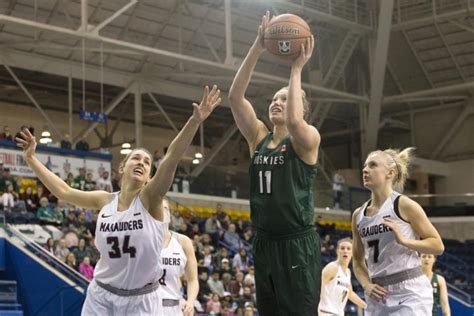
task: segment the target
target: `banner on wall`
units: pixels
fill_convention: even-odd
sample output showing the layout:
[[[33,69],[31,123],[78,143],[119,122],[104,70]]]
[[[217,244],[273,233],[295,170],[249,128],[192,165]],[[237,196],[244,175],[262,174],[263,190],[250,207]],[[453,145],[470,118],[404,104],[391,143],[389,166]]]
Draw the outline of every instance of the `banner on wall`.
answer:
[[[94,157],[67,155],[61,155],[60,153],[39,151],[35,155],[46,167],[54,173],[58,174],[62,179],[66,179],[67,175],[71,172],[74,176],[78,176],[80,168],[86,168],[86,173],[93,173],[93,179],[97,180],[104,171],[108,171],[111,178],[111,163],[110,159],[99,159]],[[0,163],[3,162],[3,168],[9,168],[12,175],[28,177],[35,177],[34,173],[29,167],[23,158],[22,151],[13,149],[0,147]]]

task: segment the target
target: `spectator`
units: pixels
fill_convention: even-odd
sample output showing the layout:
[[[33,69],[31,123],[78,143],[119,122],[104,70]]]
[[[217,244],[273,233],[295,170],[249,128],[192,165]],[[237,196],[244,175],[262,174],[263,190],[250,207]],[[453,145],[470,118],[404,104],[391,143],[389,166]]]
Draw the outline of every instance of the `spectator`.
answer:
[[[113,192],[121,191],[120,190],[120,178],[118,173],[114,170],[112,170],[112,188]]]
[[[222,282],[220,279],[220,273],[218,270],[214,270],[211,275],[211,277],[207,282],[211,291],[211,292],[216,293],[220,296],[223,296],[224,291],[224,287]]]
[[[75,187],[75,180],[74,175],[70,172],[67,175],[67,179],[66,177],[65,181],[70,187]]]
[[[93,238],[92,234],[89,230],[87,226],[86,217],[86,212],[81,210],[78,216],[77,221],[76,233],[78,234],[79,238],[84,238],[87,240],[89,240]]]
[[[216,206],[216,217],[220,224],[222,228],[227,230],[231,221],[229,216],[224,212],[223,207],[221,203],[217,203]]]
[[[95,234],[98,218],[100,212],[101,211],[97,210],[93,212],[92,221],[86,224],[87,231],[89,231],[92,235],[92,237],[96,237],[95,236]],[[92,239],[94,238],[90,238]],[[89,241],[90,243],[90,240]]]
[[[212,255],[210,246],[206,245],[203,249],[203,266],[209,269],[209,272],[212,268]]]
[[[343,186],[345,182],[345,178],[341,175],[339,170],[337,170],[334,175],[333,178],[333,192],[334,200],[333,207],[337,209],[340,209],[340,205],[342,196],[342,192]]]
[[[100,254],[96,246],[95,245],[95,240],[93,237],[89,242],[88,252],[88,256],[90,259],[91,264],[94,266],[96,265],[100,257]]]
[[[213,293],[206,305],[206,313],[213,315],[220,315],[221,313],[221,304],[219,299],[219,295],[217,293]]]
[[[232,275],[228,272],[224,272],[226,273],[221,273],[221,278],[224,288],[224,295],[225,297],[225,293],[229,290],[229,286],[232,280]]]
[[[93,179],[93,177],[92,173],[87,173],[86,180],[84,186],[84,190],[87,191],[92,191],[96,189],[96,183]]]
[[[249,266],[248,271],[249,272],[245,275],[244,282],[245,286],[248,286],[252,288],[253,289],[255,285],[255,273],[254,266]]]
[[[212,253],[214,250],[214,248],[211,237],[207,233],[203,234],[201,238],[201,241],[204,247],[205,246],[207,245],[210,246]]]
[[[78,150],[85,151],[89,151],[89,145],[82,136],[79,140],[76,144],[75,149]]]
[[[44,189],[43,185],[42,184],[37,186],[36,194],[37,200],[33,202],[39,206],[40,204],[40,199],[44,197],[49,201],[49,197],[47,192]]]
[[[81,238],[78,243],[78,247],[73,250],[74,255],[78,262],[82,262],[84,258],[84,257],[88,256],[88,247],[86,247],[86,242],[84,238]]]
[[[181,216],[179,212],[180,211],[175,210],[172,215],[171,218],[171,225],[170,229],[172,230],[176,230],[184,223],[185,223],[184,219]],[[194,236],[188,236],[191,238]]]
[[[251,245],[253,241],[253,231],[251,227],[246,227],[244,230],[244,232],[242,238],[245,242]]]
[[[9,126],[5,125],[2,133],[0,133],[0,140],[5,140],[13,142],[13,134],[12,136],[11,131]]]
[[[76,259],[74,254],[70,252],[66,257],[66,262],[65,260],[66,265],[67,265],[71,268],[77,271],[77,266]]]
[[[153,155],[153,159],[151,175],[152,176],[154,175],[160,163],[162,158],[160,153],[159,150],[156,150]]]
[[[62,139],[60,143],[60,147],[63,149],[68,149],[68,150],[72,149],[72,145],[70,139],[70,135],[68,134],[64,134],[64,138]]]
[[[61,215],[63,219],[67,217],[67,216],[69,209],[67,206],[65,201],[60,199],[59,198],[56,204],[55,208],[54,208],[56,213],[61,214]]]
[[[1,198],[2,198],[3,209],[6,211],[12,211],[15,205],[15,201],[19,200],[18,199],[18,195],[14,190],[14,188],[12,184],[8,184],[6,188],[6,190],[3,194]]]
[[[188,233],[189,229],[187,224],[184,222],[180,224],[178,229],[177,230],[178,233],[188,236],[189,235]]]
[[[79,266],[79,271],[83,276],[89,280],[92,280],[93,276],[94,269],[92,265],[90,263],[90,258],[87,256],[85,256]]]
[[[18,192],[18,189],[16,180],[14,176],[12,174],[11,176],[10,169],[8,168],[3,168],[3,175],[1,180],[0,178],[0,181],[3,181],[3,188],[7,188],[10,183],[13,187],[13,191]]]
[[[20,199],[24,201],[27,211],[36,214],[37,209],[38,205],[34,202],[38,200],[36,193],[34,195],[33,190],[31,186],[26,187],[26,188],[24,193],[20,195]]]
[[[66,258],[70,252],[66,245],[66,240],[64,239],[60,239],[56,247],[55,254],[56,257],[60,260],[64,262],[65,262]]]
[[[244,275],[242,272],[238,272],[237,274],[236,272],[235,280],[232,280],[229,286],[229,290],[233,297],[243,296],[244,282]]]
[[[49,239],[48,237],[46,244],[44,245],[44,249],[49,252],[53,255],[54,255],[55,250],[54,243],[54,239],[50,237]]]
[[[62,217],[60,213],[55,212],[49,205],[49,201],[46,197],[42,197],[40,200],[40,207],[38,210],[36,215],[42,224],[49,224],[60,225],[62,221]]]
[[[335,251],[335,247],[333,244],[331,240],[331,236],[328,234],[327,233],[324,237],[324,238],[321,245],[321,253],[333,254]]]
[[[226,258],[228,262],[229,261],[229,257],[227,248],[223,247],[222,246],[214,256],[214,260],[213,264],[214,268],[221,270],[222,262]],[[230,262],[229,263],[230,265]]]
[[[71,210],[68,210],[65,220],[63,222],[63,228],[70,230],[74,230],[78,225],[77,219],[74,210],[70,209]]]
[[[193,223],[191,229],[192,230],[188,233],[188,237],[193,238],[194,238],[195,235],[200,235],[201,231],[200,233],[199,225],[197,223]]]
[[[221,260],[220,268],[219,270],[223,273],[230,273],[228,274],[233,275],[233,273],[231,265],[229,259],[225,258]]]
[[[76,231],[70,230],[72,231],[67,231],[64,235],[64,240],[65,238],[67,248],[72,249],[78,246],[79,240],[78,235],[74,232]]]
[[[253,316],[254,314],[254,305],[252,303],[248,302],[249,303],[245,303],[244,307],[244,311],[243,316]]]
[[[232,222],[229,226],[228,231],[225,232],[223,236],[223,241],[229,246],[231,250],[236,251],[240,248],[241,244],[239,235],[236,232],[236,225]]]
[[[234,268],[238,268],[241,271],[247,271],[250,264],[249,258],[245,249],[246,248],[241,248],[239,251],[239,253],[235,254],[233,260],[233,266]]]
[[[219,221],[217,219],[216,213],[214,213],[206,220],[205,225],[205,233],[209,234],[211,236],[213,243],[213,245],[217,246],[218,245],[219,233],[220,228],[221,230],[221,225]]]
[[[85,191],[86,177],[86,169],[84,168],[80,168],[79,171],[79,175],[75,177],[74,181],[74,185],[73,187],[82,191]]]
[[[206,302],[210,299],[212,291],[211,290],[208,284],[208,272],[206,271],[201,271],[199,275],[199,287],[198,300],[202,303]]]
[[[109,172],[107,171],[103,171],[97,182],[98,189],[101,190],[109,192],[113,192],[113,188],[111,180],[109,178]]]

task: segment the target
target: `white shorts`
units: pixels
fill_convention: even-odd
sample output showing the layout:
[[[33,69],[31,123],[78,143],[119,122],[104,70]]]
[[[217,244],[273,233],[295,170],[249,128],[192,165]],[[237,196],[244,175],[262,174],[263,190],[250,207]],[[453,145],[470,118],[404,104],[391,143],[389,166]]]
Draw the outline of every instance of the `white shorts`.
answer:
[[[83,306],[81,316],[101,316],[116,315],[120,316],[124,315],[131,316],[154,316],[158,314],[159,306],[159,300],[158,289],[152,292],[147,294],[127,297],[114,294],[98,286],[94,280],[93,280],[88,287],[85,301]]]
[[[160,307],[160,309],[158,313],[155,315],[160,316],[181,316],[183,315],[182,308],[179,304],[178,306],[168,307]]]
[[[365,312],[365,316],[378,316],[382,315],[399,316],[432,316],[433,298],[433,290],[430,282],[426,276],[423,275],[416,278],[408,280],[395,284],[383,287],[388,291],[388,296],[386,300],[378,302],[366,295],[366,301],[368,306]]]

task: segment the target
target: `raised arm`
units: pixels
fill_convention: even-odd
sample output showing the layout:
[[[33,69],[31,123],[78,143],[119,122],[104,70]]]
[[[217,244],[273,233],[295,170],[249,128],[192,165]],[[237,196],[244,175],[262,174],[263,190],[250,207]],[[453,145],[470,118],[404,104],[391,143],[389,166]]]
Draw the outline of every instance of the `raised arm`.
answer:
[[[194,304],[197,298],[199,290],[199,285],[197,273],[197,263],[192,242],[188,237],[180,234],[179,236],[180,242],[187,258],[187,262],[185,268],[185,277],[187,281],[187,299],[185,304],[183,308],[183,312],[184,316],[192,316],[194,313]]]
[[[401,196],[399,202],[400,216],[411,225],[416,234],[420,237],[420,240],[408,239],[401,233],[399,227],[392,219],[386,218],[385,220],[385,224],[392,229],[398,243],[418,252],[428,254],[441,255],[444,251],[444,246],[440,236],[436,229],[429,220],[421,206],[416,202],[405,196]]]
[[[286,112],[286,122],[288,130],[292,138],[292,142],[298,155],[306,162],[309,164],[314,164],[317,162],[319,145],[321,140],[318,130],[313,126],[308,124],[304,118],[304,109],[302,92],[301,87],[301,75],[305,64],[311,57],[314,47],[314,38],[312,35],[301,48],[301,54],[292,64],[288,93],[287,107]]]
[[[194,108],[194,112],[180,132],[171,143],[166,154],[160,163],[154,176],[140,193],[140,197],[144,206],[155,219],[159,220],[163,220],[162,202],[163,198],[168,191],[172,183],[176,169],[185,152],[191,143],[199,126],[221,102],[220,91],[215,84],[210,92],[208,86],[204,87],[204,92],[202,100],[200,104],[193,103]]]
[[[353,213],[352,222],[353,246],[353,265],[354,273],[357,279],[369,297],[378,301],[383,300],[388,293],[388,291],[380,286],[372,283],[369,277],[367,266],[365,261],[365,257],[364,250],[361,238],[357,229],[357,225],[356,220],[359,213],[362,209],[358,209]]]
[[[270,19],[268,10],[266,14],[262,19],[262,22],[259,28],[257,37],[240,67],[231,86],[229,93],[229,101],[232,113],[239,129],[249,145],[250,149],[250,155],[252,155],[255,147],[265,136],[268,131],[266,127],[262,121],[258,120],[252,104],[246,99],[245,94],[247,89],[254,69],[257,63],[258,59],[265,49],[263,45],[263,35],[266,27]]]
[[[23,149],[23,157],[24,159],[35,174],[54,196],[76,206],[93,209],[100,209],[112,199],[112,194],[104,191],[92,191],[86,192],[71,188],[59,177],[49,170],[35,157],[36,144],[36,139],[26,127],[20,133],[22,138],[16,138],[17,145]]]

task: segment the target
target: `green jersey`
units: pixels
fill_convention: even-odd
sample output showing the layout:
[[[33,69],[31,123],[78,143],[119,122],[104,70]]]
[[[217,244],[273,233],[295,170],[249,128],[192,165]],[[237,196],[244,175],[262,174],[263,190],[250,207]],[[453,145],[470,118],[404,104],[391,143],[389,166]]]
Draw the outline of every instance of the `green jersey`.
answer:
[[[313,186],[316,173],[316,165],[308,165],[298,157],[291,143],[290,136],[285,137],[276,147],[271,149],[267,147],[274,133],[270,132],[255,149],[249,170],[250,176],[250,203],[252,223],[259,233],[274,235],[291,234],[308,228],[313,225],[314,210],[313,201]]]

